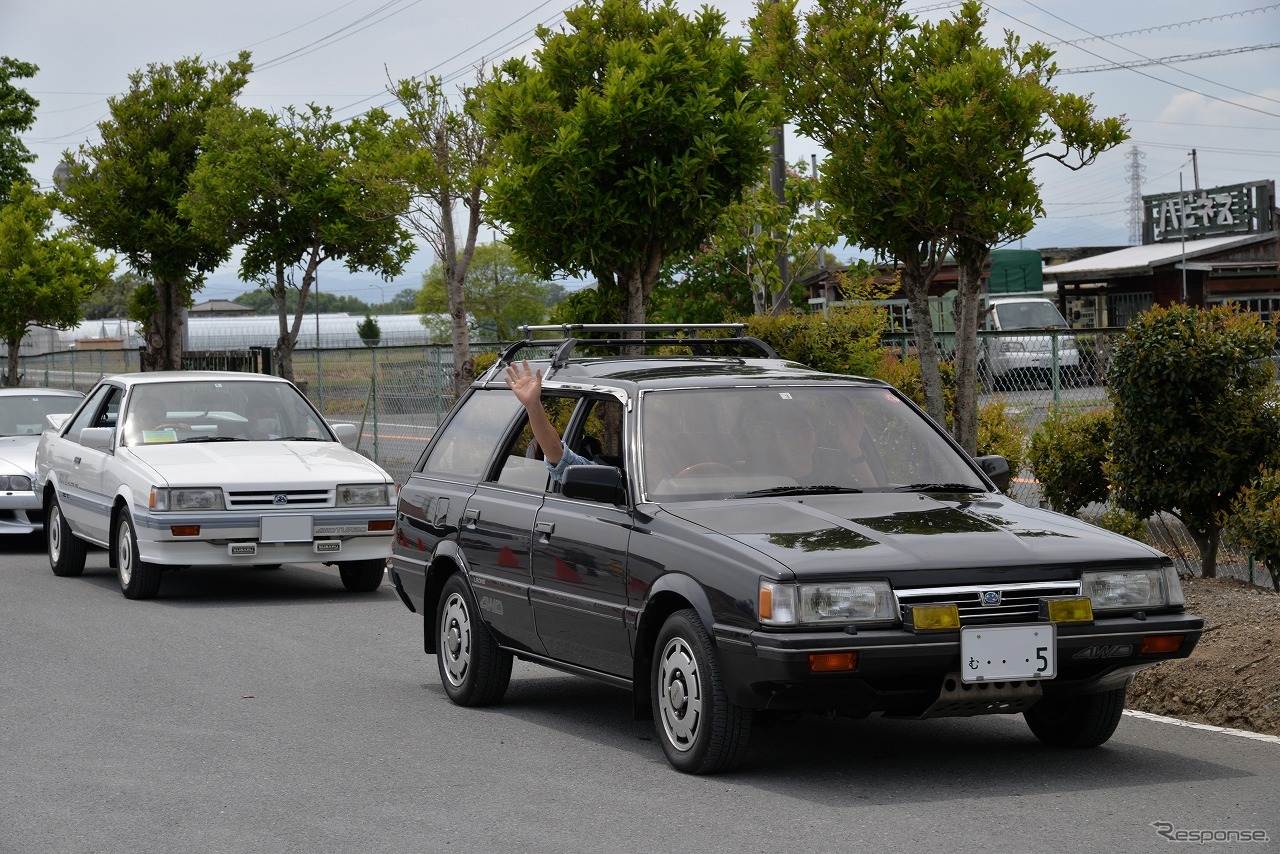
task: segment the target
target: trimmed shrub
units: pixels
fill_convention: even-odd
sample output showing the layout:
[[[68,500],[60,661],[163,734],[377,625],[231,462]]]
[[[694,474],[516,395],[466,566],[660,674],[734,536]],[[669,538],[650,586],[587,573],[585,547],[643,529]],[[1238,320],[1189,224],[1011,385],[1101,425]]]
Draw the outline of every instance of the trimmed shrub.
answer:
[[[1257,477],[1240,491],[1231,507],[1231,513],[1225,520],[1227,533],[1245,547],[1254,558],[1264,564],[1271,576],[1274,588],[1280,592],[1280,470],[1273,468],[1263,468]]]
[[[1028,458],[1030,467],[1051,506],[1063,513],[1075,515],[1087,504],[1107,501],[1109,489],[1103,466],[1107,456],[1112,430],[1112,415],[1109,409],[1098,408],[1082,411],[1053,406],[1048,416],[1031,436]]]

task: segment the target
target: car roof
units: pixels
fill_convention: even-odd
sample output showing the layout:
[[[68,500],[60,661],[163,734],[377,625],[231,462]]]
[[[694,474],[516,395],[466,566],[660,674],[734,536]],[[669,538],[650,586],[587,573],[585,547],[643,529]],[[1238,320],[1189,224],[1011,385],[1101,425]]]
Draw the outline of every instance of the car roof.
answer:
[[[62,389],[47,387],[8,387],[0,389],[0,396],[29,396],[33,395],[52,396],[85,397],[84,393],[74,390]]]
[[[245,372],[223,371],[180,370],[182,371],[163,371],[124,373],[107,376],[103,379],[127,386],[161,383],[184,382],[233,381],[288,383],[284,379],[271,375]]]

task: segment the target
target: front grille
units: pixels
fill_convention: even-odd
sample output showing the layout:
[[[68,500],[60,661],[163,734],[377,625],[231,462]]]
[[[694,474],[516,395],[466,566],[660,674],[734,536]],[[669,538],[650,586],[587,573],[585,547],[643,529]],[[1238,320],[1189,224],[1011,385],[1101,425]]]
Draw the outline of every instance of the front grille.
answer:
[[[333,506],[332,491],[327,489],[316,489],[312,490],[227,491],[228,509],[255,509],[288,508],[295,509],[328,507]]]
[[[1064,581],[935,588],[896,590],[900,616],[905,617],[906,606],[930,604],[953,604],[957,606],[962,626],[1028,622],[1037,621],[1039,612],[1039,600],[1043,598],[1081,596],[1081,590],[1079,581]],[[983,597],[989,593],[999,593],[1000,604],[983,605]]]

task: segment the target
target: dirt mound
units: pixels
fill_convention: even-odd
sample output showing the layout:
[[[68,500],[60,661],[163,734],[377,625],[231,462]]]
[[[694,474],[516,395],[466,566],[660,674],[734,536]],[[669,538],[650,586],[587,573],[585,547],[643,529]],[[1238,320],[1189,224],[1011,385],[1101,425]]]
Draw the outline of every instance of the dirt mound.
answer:
[[[1127,708],[1209,724],[1280,736],[1280,594],[1238,580],[1196,578],[1182,581],[1188,612],[1205,618],[1205,633],[1189,659],[1166,662],[1140,673],[1128,692]]]

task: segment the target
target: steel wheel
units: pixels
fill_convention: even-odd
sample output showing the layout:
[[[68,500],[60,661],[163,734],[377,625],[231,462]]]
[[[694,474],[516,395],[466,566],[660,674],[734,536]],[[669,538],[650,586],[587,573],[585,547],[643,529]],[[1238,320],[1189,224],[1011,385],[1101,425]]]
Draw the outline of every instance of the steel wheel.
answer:
[[[683,754],[693,748],[703,716],[702,687],[696,657],[683,637],[675,637],[668,642],[658,659],[657,699],[662,727],[673,748]]]
[[[160,566],[141,560],[139,554],[136,535],[128,513],[122,511],[118,517],[115,550],[118,577],[121,589],[126,598],[135,599],[148,599],[154,597],[158,591],[160,580]]]
[[[438,609],[436,649],[438,666],[443,686],[451,701],[464,706],[478,706],[498,702],[504,694],[509,683],[512,666],[512,655],[501,649],[479,616],[466,581],[460,574],[454,574],[444,584]]]
[[[51,495],[49,508],[45,526],[47,547],[51,568],[54,574],[61,577],[70,577],[82,574],[86,558],[87,544],[73,534],[56,497]]]

